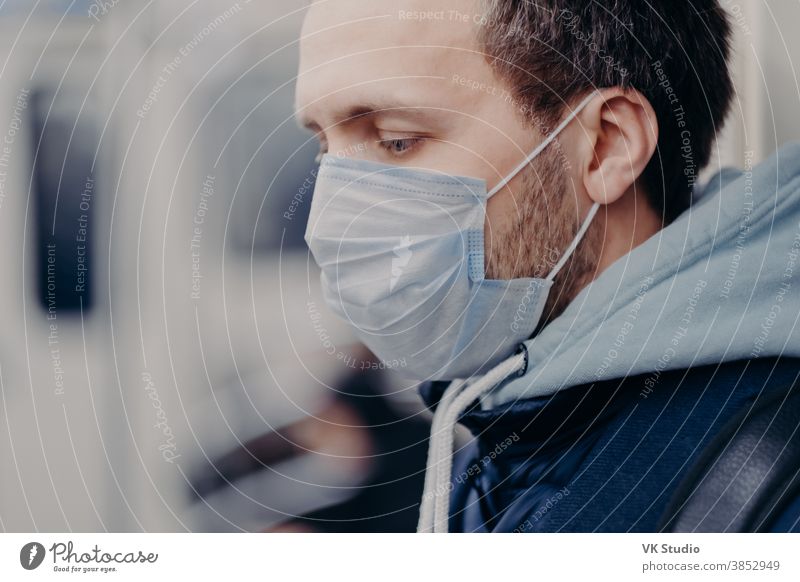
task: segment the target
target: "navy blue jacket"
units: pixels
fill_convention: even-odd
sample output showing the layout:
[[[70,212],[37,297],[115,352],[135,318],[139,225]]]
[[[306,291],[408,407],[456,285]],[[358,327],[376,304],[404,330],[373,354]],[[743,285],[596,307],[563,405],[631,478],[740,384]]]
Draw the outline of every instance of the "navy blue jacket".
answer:
[[[800,373],[800,359],[767,358],[665,372],[651,392],[644,389],[645,375],[573,387],[548,396],[529,399],[487,411],[474,407],[460,419],[475,439],[456,456],[453,473],[450,532],[657,532],[671,495],[703,449],[729,419],[771,391],[787,389]],[[771,527],[772,531],[800,531],[800,500],[795,501]],[[431,408],[435,408],[446,383],[425,384],[421,394]]]

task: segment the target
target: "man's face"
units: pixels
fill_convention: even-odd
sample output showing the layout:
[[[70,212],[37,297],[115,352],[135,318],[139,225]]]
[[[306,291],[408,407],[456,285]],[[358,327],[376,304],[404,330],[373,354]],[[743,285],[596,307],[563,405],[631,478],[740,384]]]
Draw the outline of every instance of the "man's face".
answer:
[[[485,24],[477,0],[317,0],[311,5],[302,34],[300,68],[297,87],[296,110],[300,122],[318,134],[324,153],[485,179],[489,190],[515,168],[544,138],[531,124],[525,122],[510,87],[495,75],[478,43],[479,28]],[[489,279],[544,275],[552,264],[553,249],[564,250],[571,234],[565,233],[564,222],[575,223],[575,196],[565,196],[565,170],[559,170],[553,143],[534,164],[488,201],[486,233]],[[524,236],[526,245],[514,244]]]

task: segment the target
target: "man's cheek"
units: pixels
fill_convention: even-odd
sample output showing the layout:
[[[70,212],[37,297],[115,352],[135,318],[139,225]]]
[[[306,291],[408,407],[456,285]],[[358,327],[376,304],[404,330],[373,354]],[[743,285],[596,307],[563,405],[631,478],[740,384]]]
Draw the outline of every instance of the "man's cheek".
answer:
[[[495,263],[496,255],[500,250],[502,241],[515,223],[515,215],[519,213],[519,207],[514,205],[512,196],[508,188],[496,193],[488,202],[484,227],[484,249],[487,262],[492,262],[494,269],[503,267]]]

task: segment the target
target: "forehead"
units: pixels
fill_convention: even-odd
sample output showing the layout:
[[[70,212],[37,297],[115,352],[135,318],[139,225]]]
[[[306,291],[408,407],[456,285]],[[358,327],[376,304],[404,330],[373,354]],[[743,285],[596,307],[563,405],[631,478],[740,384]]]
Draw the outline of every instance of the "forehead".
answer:
[[[478,0],[316,0],[309,9],[304,25],[301,40],[301,62],[297,88],[297,106],[300,117],[307,117],[320,107],[329,107],[339,102],[381,93],[391,93],[400,98],[414,93],[420,102],[413,105],[425,106],[424,100],[452,85],[454,75],[476,77],[490,75],[490,69],[478,47],[477,37],[481,15]]]
[[[303,36],[325,36],[326,31],[334,33],[328,38],[337,37],[336,28],[344,27],[347,34],[359,33],[348,37],[348,42],[376,46],[391,44],[412,44],[421,39],[460,44],[470,44],[480,17],[478,0],[314,0],[308,9],[303,29]]]

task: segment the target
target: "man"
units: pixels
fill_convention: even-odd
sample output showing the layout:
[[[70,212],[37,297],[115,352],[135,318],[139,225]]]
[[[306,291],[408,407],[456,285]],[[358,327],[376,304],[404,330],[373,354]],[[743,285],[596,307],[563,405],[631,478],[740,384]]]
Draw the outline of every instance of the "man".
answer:
[[[730,26],[716,0],[668,3],[622,0],[610,6],[578,0],[402,0],[316,0],[310,7],[303,32],[296,107],[298,117],[322,142],[322,161],[305,239],[321,268],[325,298],[381,360],[426,381],[422,395],[435,411],[420,531],[654,531],[664,526],[669,500],[698,457],[729,420],[771,391],[786,390],[799,369],[798,298],[793,288],[798,256],[799,148],[789,146],[758,168],[721,173],[700,188],[697,174],[715,153],[713,143],[733,97],[728,69]],[[452,466],[455,421],[466,425],[476,437]],[[788,513],[776,528],[797,525]]]

